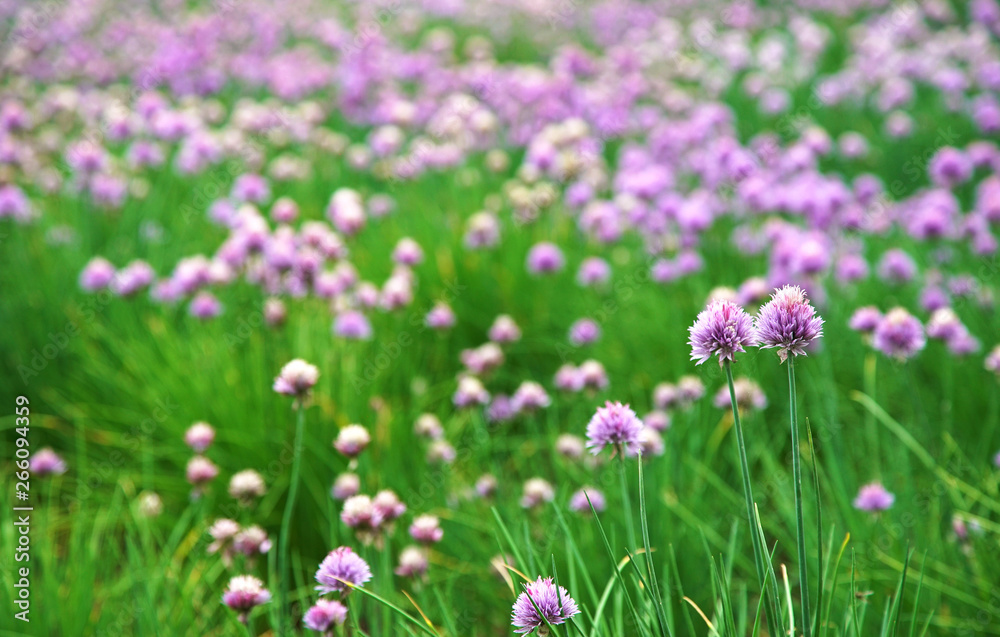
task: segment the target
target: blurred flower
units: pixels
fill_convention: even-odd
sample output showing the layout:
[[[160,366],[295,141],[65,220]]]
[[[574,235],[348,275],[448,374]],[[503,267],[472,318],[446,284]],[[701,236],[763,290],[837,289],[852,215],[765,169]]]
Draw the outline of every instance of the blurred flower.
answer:
[[[549,396],[541,385],[532,381],[524,381],[518,388],[511,399],[513,409],[519,413],[529,412],[548,407],[551,403]]]
[[[215,437],[215,431],[208,423],[202,422],[196,422],[186,430],[184,438],[185,442],[194,452],[199,454],[204,452],[212,443]]]
[[[251,469],[247,469],[239,472],[233,475],[230,481],[228,491],[231,497],[238,500],[243,504],[249,504],[256,498],[263,496],[266,490],[265,484],[263,479],[259,473]]]
[[[873,346],[886,355],[901,360],[911,358],[925,347],[926,341],[923,328],[919,320],[914,317],[904,308],[896,307],[888,312],[879,322],[873,334]]]
[[[507,315],[498,315],[489,330],[488,335],[490,340],[496,343],[502,344],[514,342],[520,340],[521,336],[521,330],[513,319]]]
[[[355,310],[346,310],[337,314],[334,320],[333,329],[333,333],[339,337],[354,340],[368,340],[372,337],[373,331],[370,323],[368,319],[362,312]]]
[[[576,321],[570,326],[569,335],[570,342],[575,346],[581,346],[592,343],[598,340],[601,334],[600,326],[595,320],[584,318]]]
[[[424,576],[428,568],[428,561],[424,552],[420,547],[414,546],[407,546],[400,552],[399,559],[399,564],[395,571],[398,576],[415,578]]]
[[[733,387],[735,391],[737,406],[740,411],[759,410],[767,406],[767,398],[758,384],[746,377],[739,377],[734,380]],[[713,399],[713,404],[720,409],[731,409],[731,399],[728,384],[718,390]]]
[[[210,460],[204,456],[196,455],[189,460],[186,467],[186,477],[188,482],[197,487],[204,485],[217,477],[219,470],[217,466]]]
[[[214,295],[207,291],[200,291],[192,300],[189,306],[189,311],[190,315],[196,318],[204,320],[216,317],[221,314],[223,309],[222,305]]]
[[[29,469],[32,474],[40,477],[50,475],[57,475],[65,473],[68,468],[62,458],[58,455],[49,447],[45,447],[31,455],[29,461]]]
[[[866,334],[872,334],[882,319],[882,314],[875,306],[865,306],[857,309],[852,315],[848,324],[851,329]]]
[[[356,424],[351,424],[342,428],[333,444],[336,450],[348,458],[355,458],[367,447],[371,440],[370,435],[367,430],[362,425]]]
[[[438,518],[431,515],[421,515],[416,517],[409,528],[409,532],[412,538],[417,541],[425,544],[429,544],[438,542],[442,539],[444,532],[440,527]]]
[[[890,508],[895,500],[895,496],[887,491],[881,483],[875,482],[862,486],[859,492],[853,503],[854,507],[862,511],[879,512]]]
[[[490,474],[484,474],[478,478],[475,484],[475,492],[482,498],[490,498],[495,494],[498,484],[496,477]]]
[[[331,491],[332,498],[338,500],[345,500],[357,494],[360,489],[360,479],[358,475],[350,472],[345,472],[337,476],[334,481]]]
[[[534,508],[553,500],[555,494],[553,488],[550,483],[543,479],[536,477],[528,480],[524,483],[523,490],[523,494],[520,503],[523,508]]]
[[[414,431],[418,436],[428,438],[432,440],[439,439],[444,436],[444,429],[438,417],[433,414],[425,413],[418,417],[414,426]]]
[[[490,395],[486,390],[479,379],[472,376],[463,376],[459,381],[457,389],[453,397],[453,402],[455,406],[460,408],[467,407],[474,405],[484,405],[488,403],[490,399]]]
[[[594,509],[599,513],[604,511],[606,507],[606,503],[605,498],[602,492],[592,487],[584,487],[573,493],[570,500],[569,506],[570,510],[577,513],[586,514],[591,513],[591,503]]]
[[[346,618],[348,611],[347,607],[337,600],[333,600],[319,599],[316,604],[307,610],[303,618],[303,623],[308,629],[324,633],[328,631],[334,626],[342,625],[346,622]]]
[[[114,266],[107,260],[101,257],[94,257],[89,261],[80,275],[79,284],[83,290],[92,292],[101,290],[109,287],[114,279],[116,272]]]
[[[444,330],[452,328],[456,322],[456,318],[452,309],[446,304],[442,302],[437,302],[427,314],[425,318],[425,323],[429,328],[437,330]]]
[[[157,517],[162,513],[163,507],[162,499],[157,493],[150,491],[144,491],[139,494],[137,502],[137,506],[139,514],[145,517]]]
[[[428,448],[427,457],[427,461],[431,463],[451,464],[457,457],[456,451],[452,445],[445,440],[439,439],[432,442]]]
[[[282,368],[273,385],[273,390],[278,393],[293,396],[301,399],[307,396],[318,380],[319,372],[316,367],[301,359],[293,359]]]
[[[344,503],[340,518],[346,526],[366,535],[379,529],[383,521],[382,512],[375,507],[371,497],[364,495],[355,495],[347,499]]]
[[[396,493],[387,489],[379,491],[373,499],[373,505],[381,517],[384,523],[388,524],[394,521],[403,515],[407,509],[406,505],[400,501]]]
[[[234,550],[247,556],[251,556],[257,554],[265,554],[270,550],[271,544],[266,532],[260,526],[254,525],[243,529],[233,537],[233,546]]]
[[[535,245],[530,249],[527,259],[527,266],[530,273],[535,274],[544,274],[556,272],[562,269],[565,263],[565,259],[562,252],[555,244],[547,242],[543,242]]]

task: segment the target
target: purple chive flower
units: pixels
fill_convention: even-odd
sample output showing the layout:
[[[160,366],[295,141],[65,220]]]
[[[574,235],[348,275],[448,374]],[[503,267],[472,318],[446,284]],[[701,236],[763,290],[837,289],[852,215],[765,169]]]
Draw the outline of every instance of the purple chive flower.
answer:
[[[371,440],[370,434],[362,425],[356,424],[351,424],[342,428],[333,444],[336,450],[348,458],[355,458],[367,447]]]
[[[888,282],[896,284],[900,284],[907,283],[915,277],[917,272],[917,265],[910,255],[900,249],[891,249],[886,252],[880,260],[877,269],[879,277]]]
[[[545,627],[549,624],[554,625],[563,624],[570,618],[580,612],[576,603],[570,596],[567,590],[562,586],[556,587],[551,578],[539,578],[535,581],[524,584],[524,591],[518,597],[513,606],[511,622],[515,629],[514,633],[527,634],[539,628]]]
[[[529,509],[537,507],[554,499],[554,490],[551,484],[547,481],[538,477],[529,479],[524,483],[522,497],[520,503],[523,508]]]
[[[199,454],[204,452],[211,444],[214,440],[215,436],[215,431],[208,423],[202,422],[196,422],[186,430],[184,438],[185,442],[194,452]]]
[[[457,453],[454,447],[445,440],[439,439],[432,442],[428,448],[427,455],[427,461],[431,463],[440,464],[450,464],[456,460]]]
[[[39,477],[49,475],[57,475],[65,473],[67,469],[65,462],[51,448],[45,447],[30,456],[29,463],[29,469],[31,473]]]
[[[407,546],[400,552],[399,559],[399,565],[395,570],[395,574],[401,577],[407,577],[416,578],[424,576],[428,568],[428,559],[423,549],[416,546]]]
[[[424,256],[423,250],[417,242],[411,238],[401,238],[392,252],[392,260],[398,264],[409,266],[417,265],[423,262]]]
[[[689,330],[690,336],[689,343],[692,348],[691,360],[696,360],[699,365],[703,363],[713,355],[717,355],[721,364],[725,361],[735,362],[735,354],[744,351],[744,347],[756,344],[752,318],[740,306],[730,301],[722,300],[712,302],[707,309],[701,312]]]
[[[299,208],[297,203],[293,200],[287,197],[281,197],[274,202],[271,208],[270,214],[272,219],[277,223],[282,224],[288,224],[293,222],[299,216]]]
[[[796,286],[785,286],[774,293],[771,298],[760,310],[755,322],[755,337],[762,348],[777,348],[780,360],[784,362],[790,354],[797,356],[806,354],[805,348],[822,335],[823,320],[815,315],[815,311],[802,289]]]
[[[557,371],[554,377],[554,385],[559,391],[576,392],[583,389],[583,379],[575,365],[568,363],[561,366]]]
[[[699,377],[692,375],[685,375],[679,379],[677,385],[681,406],[687,407],[704,396],[706,391],[704,384]]]
[[[210,460],[204,456],[196,455],[189,460],[186,467],[186,475],[187,481],[195,487],[199,487],[211,481],[217,477],[219,470],[217,466]]]
[[[530,412],[540,409],[546,408],[552,403],[547,393],[541,385],[532,381],[523,381],[515,392],[511,400],[511,405],[517,413]]]
[[[878,482],[875,482],[862,486],[859,492],[853,503],[855,508],[863,511],[874,512],[878,512],[886,510],[891,507],[895,500],[895,496],[886,490],[882,484]]]
[[[657,409],[666,410],[677,406],[680,402],[680,396],[679,389],[675,384],[664,382],[656,385],[653,392],[653,403]]]
[[[439,302],[435,304],[425,317],[425,325],[431,329],[440,330],[444,330],[452,328],[456,322],[456,317],[454,312],[447,304]]]
[[[875,306],[866,306],[857,309],[852,315],[847,325],[853,330],[858,331],[864,334],[869,334],[873,333],[883,317],[882,313]]]
[[[530,273],[535,274],[544,274],[557,272],[563,268],[565,263],[565,259],[561,250],[555,244],[548,242],[544,242],[534,245],[530,250],[527,259],[527,266]]]
[[[200,291],[192,300],[189,306],[189,314],[194,317],[199,319],[206,320],[218,316],[222,311],[222,306],[216,297],[209,292],[205,291]]]
[[[671,422],[671,417],[667,412],[660,410],[655,410],[647,413],[642,419],[642,420],[647,427],[659,432],[663,432],[670,428]]]
[[[443,537],[444,531],[440,527],[439,519],[431,515],[421,515],[416,517],[409,528],[409,532],[412,538],[420,543],[429,544],[439,542]]]
[[[475,490],[478,496],[482,498],[490,498],[495,494],[498,484],[496,477],[491,474],[484,474],[478,478],[475,484]]]
[[[419,436],[434,440],[442,438],[444,434],[443,426],[440,420],[435,414],[425,413],[418,417],[414,425],[414,433]]]
[[[261,497],[265,494],[266,488],[263,477],[257,472],[251,469],[247,469],[234,474],[230,480],[228,491],[230,496],[244,504],[249,504],[253,499]]]
[[[383,521],[382,512],[374,506],[372,499],[366,495],[356,495],[347,499],[344,503],[341,515],[341,519],[345,525],[361,534],[364,539],[370,539],[371,535],[381,527]]]
[[[271,594],[264,586],[263,582],[255,577],[247,575],[239,575],[231,579],[222,597],[222,603],[238,612],[240,621],[245,623],[250,610],[271,600]]]
[[[334,334],[342,338],[354,340],[369,340],[372,336],[373,331],[370,323],[368,319],[362,312],[355,310],[347,310],[337,314],[333,326],[333,330]]]
[[[348,609],[342,603],[336,600],[332,600],[320,599],[315,605],[308,609],[303,618],[303,623],[308,629],[324,633],[330,630],[332,626],[345,624]]]
[[[913,316],[904,308],[896,307],[888,312],[881,320],[874,331],[872,344],[874,348],[891,357],[901,360],[911,358],[925,347],[926,341],[923,327],[918,319]]]
[[[407,509],[406,505],[400,501],[396,493],[391,490],[386,489],[378,492],[372,501],[373,505],[385,524],[391,523],[403,515]]]
[[[265,301],[263,314],[266,324],[271,327],[277,327],[283,324],[287,317],[287,310],[285,305],[279,298],[269,298]]]
[[[86,291],[91,292],[102,290],[110,286],[116,275],[116,271],[113,265],[107,260],[101,257],[94,257],[87,264],[81,274],[79,280],[79,284],[82,289]]]
[[[329,553],[319,566],[315,578],[319,584],[315,589],[322,594],[347,591],[350,586],[362,586],[371,579],[372,574],[368,564],[349,547],[342,546]]]
[[[606,507],[606,501],[602,492],[592,487],[584,487],[573,493],[570,499],[569,507],[571,511],[582,514],[587,514],[591,513],[591,503],[594,509],[599,513],[604,511]]]
[[[623,405],[619,402],[612,403],[608,400],[603,407],[599,407],[587,426],[587,447],[591,449],[592,454],[597,455],[607,446],[611,446],[616,449],[623,448],[625,453],[632,452],[639,442],[639,433],[643,427],[642,423],[628,405]]]
[[[353,473],[348,472],[340,474],[336,477],[331,489],[331,497],[336,500],[345,500],[357,494],[360,490],[360,479],[358,475]]]
[[[580,376],[578,381],[582,389],[601,390],[607,388],[609,384],[609,380],[604,366],[598,361],[590,359],[583,362],[577,369],[577,374]]]
[[[742,412],[746,411],[764,409],[767,405],[767,398],[758,384],[745,377],[739,377],[734,380],[734,391],[736,395],[737,408]],[[713,404],[720,409],[731,409],[731,398],[728,386],[723,386],[718,390],[713,399]]]
[[[457,389],[453,397],[453,402],[455,406],[461,408],[476,405],[484,405],[488,403],[490,399],[490,395],[485,388],[480,380],[472,376],[463,376],[459,381]]]
[[[585,451],[585,443],[583,439],[572,434],[561,434],[557,439],[555,445],[556,451],[561,455],[569,459],[578,459],[582,457]]]
[[[997,344],[986,357],[984,361],[984,368],[988,371],[990,371],[1000,376],[1000,344]],[[997,466],[1000,466],[999,462]]]
[[[115,292],[121,296],[126,297],[131,296],[151,285],[155,277],[155,273],[150,265],[144,261],[136,260],[128,264],[127,266],[117,273],[112,283],[112,287]]]
[[[521,330],[513,319],[508,315],[499,315],[494,321],[489,330],[488,335],[491,342],[502,344],[511,343],[520,340],[521,336]]]
[[[584,260],[581,264],[577,274],[577,282],[582,286],[595,286],[604,284],[610,279],[611,273],[611,269],[609,265],[605,260],[598,257],[591,257]]]
[[[273,385],[273,390],[278,393],[301,398],[306,397],[318,380],[319,372],[317,368],[302,359],[293,359],[282,368]]]
[[[247,556],[251,556],[257,554],[265,554],[271,549],[271,543],[266,532],[260,526],[254,525],[243,529],[233,537],[233,546],[234,550]]]
[[[928,172],[931,179],[936,185],[949,188],[960,184],[971,178],[974,168],[971,158],[964,152],[956,148],[950,147],[943,147],[934,154],[928,165]]]
[[[570,327],[569,332],[569,339],[572,344],[577,347],[592,343],[598,340],[601,334],[600,325],[594,320],[587,318],[576,320]]]

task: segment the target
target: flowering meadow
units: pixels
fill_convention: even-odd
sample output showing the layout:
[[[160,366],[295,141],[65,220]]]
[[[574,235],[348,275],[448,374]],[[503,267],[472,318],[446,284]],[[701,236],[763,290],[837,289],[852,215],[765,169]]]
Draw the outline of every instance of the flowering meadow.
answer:
[[[0,361],[5,489],[0,500],[0,636],[579,636],[1000,636],[1000,0],[883,0],[545,0],[207,1],[0,0]]]

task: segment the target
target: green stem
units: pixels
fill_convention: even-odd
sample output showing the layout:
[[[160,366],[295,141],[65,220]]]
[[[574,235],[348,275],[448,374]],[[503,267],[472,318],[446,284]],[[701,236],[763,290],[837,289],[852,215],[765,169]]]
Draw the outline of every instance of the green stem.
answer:
[[[869,444],[869,448],[875,461],[875,468],[876,474],[880,473],[879,469],[881,458],[879,440],[879,432],[876,424],[874,415],[869,412],[866,415],[865,423]],[[877,358],[875,352],[869,352],[866,358],[864,366],[864,379],[865,391],[874,401],[876,388],[876,372]]]
[[[293,462],[288,496],[283,516],[279,539],[278,568],[279,589],[281,595],[279,612],[282,632],[286,630],[288,620],[291,614],[288,596],[288,533],[297,493],[300,469],[305,413],[305,406],[300,401],[297,405],[297,416],[293,452]]]
[[[794,367],[794,359],[791,355],[787,360],[789,384],[790,414],[790,423],[792,446],[792,457],[794,492],[796,515],[796,526],[800,592],[802,608],[802,624],[804,637],[810,637],[811,631],[811,620],[807,571],[807,565],[802,498],[801,479],[800,452],[797,419],[796,389]]]
[[[738,407],[731,365],[730,361],[725,361],[724,366],[728,382],[740,461],[750,534],[753,547],[756,568],[761,589],[761,594],[764,595],[767,585],[767,575],[764,564],[766,554],[763,549],[759,535],[756,530],[754,511],[754,501],[742,427]],[[769,603],[765,603],[765,612],[772,636],[781,634],[776,625],[773,610]]]
[[[625,460],[625,445],[620,445],[618,451],[620,458],[620,482],[627,533],[628,534],[626,546],[634,555],[635,552],[635,531],[631,503],[628,490],[627,483]]]

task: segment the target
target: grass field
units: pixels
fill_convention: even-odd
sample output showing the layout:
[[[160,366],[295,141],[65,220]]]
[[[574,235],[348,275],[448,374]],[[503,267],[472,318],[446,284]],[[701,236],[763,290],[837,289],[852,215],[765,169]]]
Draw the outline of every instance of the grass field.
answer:
[[[348,614],[331,635],[510,635],[511,609],[527,581],[553,576],[580,608],[570,620],[526,595],[520,609],[549,619],[528,629],[539,635],[1000,635],[1000,365],[995,226],[1000,220],[1000,4],[982,3],[807,3],[759,7],[738,3],[441,3],[335,4],[298,0],[291,3],[48,3],[0,6],[5,25],[0,100],[0,357],[5,490],[0,503],[0,635],[309,635],[303,616],[320,598],[343,600]],[[753,315],[784,284],[802,285],[825,324],[805,356],[793,356],[796,390],[790,399],[788,368],[772,350],[746,346],[731,369],[758,384],[767,404],[739,405],[749,472],[742,472],[725,367],[693,361],[689,330],[710,299],[735,299]],[[668,427],[647,437],[641,456],[575,451],[605,401],[628,403],[650,430],[667,415]],[[351,527],[330,487],[347,472],[358,475],[360,495],[392,490],[407,509],[398,520]],[[870,335],[848,325],[864,306],[906,308],[926,342],[901,355],[879,339],[886,315]],[[346,592],[319,594],[314,577],[326,555],[345,545],[367,562],[372,578]],[[266,531],[269,550],[215,550],[209,529],[221,517]],[[210,423],[216,436],[204,452],[219,475],[192,487],[185,432],[196,422]],[[275,379],[293,358],[315,365],[319,381],[298,399],[274,391]],[[233,576],[258,577],[271,598],[246,612],[222,601]],[[233,474],[258,471],[267,490],[244,503],[231,496]],[[363,425],[371,440],[354,459],[331,444],[351,424]],[[444,538],[420,544],[410,526],[423,513],[438,517]],[[125,294],[123,268],[135,259],[148,263],[155,277]],[[562,390],[557,370],[599,360],[608,382],[576,373]],[[521,336],[483,348],[499,315],[511,316]],[[888,507],[858,504],[861,487],[878,481],[894,497]],[[751,481],[765,555],[758,561],[743,479]],[[607,281],[581,285],[581,265],[596,256],[610,267]],[[348,338],[334,328],[357,312],[370,324],[371,338]],[[701,381],[704,395],[668,401],[671,385],[690,375]],[[17,464],[45,447],[62,457],[64,471]],[[486,404],[456,405],[470,375],[491,394]],[[569,330],[582,317],[600,326],[595,342],[572,342]],[[595,516],[573,495],[584,486],[602,493],[607,506]],[[429,327],[427,314],[440,302],[452,309],[454,326]],[[422,414],[434,414],[443,428],[436,441],[414,429]],[[551,485],[537,506],[524,506],[532,477]],[[470,229],[499,232],[495,245],[470,247]],[[562,260],[547,273],[538,245],[556,245]],[[524,405],[526,380],[545,389],[536,409]],[[401,554],[407,553],[426,574],[398,576]],[[793,455],[801,459],[802,508],[794,496]],[[792,446],[789,408],[796,405],[799,445]],[[115,266],[102,280],[95,256]],[[774,573],[762,590],[758,565]]]

